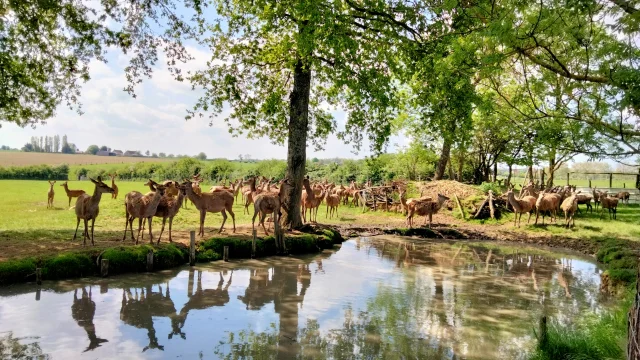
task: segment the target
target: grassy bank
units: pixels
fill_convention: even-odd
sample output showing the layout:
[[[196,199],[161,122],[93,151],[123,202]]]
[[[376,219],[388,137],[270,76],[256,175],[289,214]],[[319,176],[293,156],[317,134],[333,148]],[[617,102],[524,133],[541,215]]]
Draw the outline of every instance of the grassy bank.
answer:
[[[81,252],[65,252],[55,255],[47,255],[40,257],[33,256],[0,262],[0,286],[15,283],[34,281],[36,268],[41,268],[43,280],[56,280],[99,275],[100,271],[98,264],[100,259],[109,259],[109,274],[117,274],[146,271],[147,255],[151,251],[154,255],[153,270],[162,270],[182,265],[189,261],[188,249],[185,245],[178,243],[155,245],[119,246],[106,249],[102,251],[92,249]],[[230,258],[250,258],[252,243],[250,238],[218,237],[197,243],[196,250],[196,258],[198,262],[208,262],[222,259],[223,247],[228,245]],[[324,249],[329,249],[343,241],[339,232],[331,229],[317,229],[313,233],[285,236],[286,245],[290,254],[302,254],[319,252]],[[256,242],[256,256],[260,257],[276,255],[275,237],[270,236],[265,238],[259,238]]]

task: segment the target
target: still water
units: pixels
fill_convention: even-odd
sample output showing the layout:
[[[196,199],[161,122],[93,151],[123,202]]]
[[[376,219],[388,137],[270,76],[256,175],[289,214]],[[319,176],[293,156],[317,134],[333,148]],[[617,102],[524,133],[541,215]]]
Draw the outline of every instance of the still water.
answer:
[[[274,258],[213,264],[158,273],[44,283],[40,292],[31,284],[0,289],[0,357],[123,359],[145,358],[304,359],[515,359],[524,358],[535,343],[533,332],[540,316],[547,315],[560,322],[569,322],[588,312],[597,312],[605,306],[598,293],[600,269],[592,261],[571,256],[515,247],[490,249],[474,243],[401,242],[399,238],[377,237],[346,241],[338,251],[327,251],[315,256],[296,258]]]

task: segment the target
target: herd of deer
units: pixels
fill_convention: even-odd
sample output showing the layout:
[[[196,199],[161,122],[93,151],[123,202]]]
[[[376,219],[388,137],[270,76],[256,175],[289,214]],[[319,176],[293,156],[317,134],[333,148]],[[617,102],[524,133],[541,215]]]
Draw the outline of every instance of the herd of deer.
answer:
[[[529,212],[528,223],[534,210],[536,215],[535,225],[542,214],[542,223],[544,224],[545,213],[549,213],[552,221],[556,221],[558,211],[563,211],[565,216],[565,227],[575,226],[575,215],[576,211],[580,212],[578,205],[582,204],[586,205],[586,210],[593,212],[592,201],[595,203],[596,212],[601,205],[600,216],[602,218],[602,212],[607,209],[610,219],[616,219],[617,208],[619,200],[627,204],[631,193],[624,191],[613,195],[593,188],[591,194],[577,191],[575,186],[556,187],[551,189],[537,189],[533,183],[529,183],[527,186],[523,187],[520,193],[520,198],[516,198],[513,192],[513,187],[509,188],[507,195],[507,201],[513,208],[515,213],[514,222],[514,226],[520,226],[521,215]]]
[[[153,217],[162,218],[162,226],[157,240],[158,244],[169,219],[169,241],[172,242],[172,221],[182,207],[187,207],[187,198],[200,213],[200,223],[198,235],[204,236],[204,222],[207,213],[221,213],[223,218],[219,231],[222,232],[229,212],[233,223],[233,233],[236,229],[233,205],[240,194],[245,213],[249,214],[249,205],[255,205],[251,228],[255,229],[255,219],[259,215],[258,226],[262,225],[265,233],[269,234],[265,225],[266,215],[271,215],[273,224],[279,224],[285,197],[292,185],[287,177],[278,183],[264,177],[252,177],[247,180],[239,179],[228,185],[212,186],[207,193],[199,187],[203,180],[199,174],[179,183],[168,179],[161,184],[150,179],[146,184],[151,191],[145,194],[133,190],[124,197],[125,219],[124,241],[129,229],[131,237],[137,244],[140,237],[144,238],[145,225],[148,224],[150,242],[154,240],[151,226]],[[600,204],[603,210],[607,209],[611,217],[615,220],[618,200],[629,201],[629,192],[622,192],[612,196],[593,188],[592,194],[577,193],[574,187],[568,186],[545,190],[536,189],[534,184],[523,187],[518,199],[510,188],[507,193],[507,201],[513,208],[516,215],[513,224],[519,226],[522,214],[529,213],[528,223],[534,210],[536,214],[536,225],[540,214],[544,225],[545,212],[549,212],[554,222],[559,209],[565,213],[565,226],[569,227],[580,204],[585,204],[591,209],[591,201],[595,201],[596,211]],[[303,179],[303,188],[301,200],[301,210],[304,222],[317,220],[318,209],[324,200],[326,204],[326,217],[338,216],[338,207],[341,203],[358,206],[360,202],[365,203],[370,195],[370,185],[360,189],[353,180],[348,188],[325,181],[312,184],[308,176]],[[110,174],[111,186],[104,183],[100,177],[96,180],[90,179],[95,186],[94,195],[88,195],[82,190],[69,190],[66,180],[62,185],[69,200],[69,207],[73,198],[77,198],[75,208],[77,223],[73,240],[77,236],[80,220],[84,220],[83,245],[88,237],[94,245],[94,224],[99,212],[99,202],[103,193],[110,193],[115,200],[118,196],[118,188],[115,182],[117,174]],[[410,228],[413,224],[413,216],[425,216],[425,222],[431,227],[433,214],[437,213],[449,198],[439,193],[436,199],[424,196],[406,199],[406,187],[394,187],[399,193],[400,207],[406,216],[406,223]],[[49,181],[47,207],[53,207],[55,181]],[[133,235],[133,222],[138,219],[137,237]],[[91,234],[89,234],[88,221],[91,221]]]

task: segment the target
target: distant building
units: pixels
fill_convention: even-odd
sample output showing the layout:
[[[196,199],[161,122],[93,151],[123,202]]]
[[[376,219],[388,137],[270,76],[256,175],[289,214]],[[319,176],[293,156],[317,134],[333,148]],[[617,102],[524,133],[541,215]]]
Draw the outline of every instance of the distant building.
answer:
[[[101,156],[112,156],[110,152],[108,151],[98,151],[96,154],[96,155]],[[115,156],[115,155],[116,154],[112,155]]]
[[[138,157],[141,156],[139,152],[140,151],[131,151],[127,150],[126,152],[125,150],[124,156],[134,157]]]
[[[117,156],[123,156],[123,152],[120,150],[113,150],[113,153]]]

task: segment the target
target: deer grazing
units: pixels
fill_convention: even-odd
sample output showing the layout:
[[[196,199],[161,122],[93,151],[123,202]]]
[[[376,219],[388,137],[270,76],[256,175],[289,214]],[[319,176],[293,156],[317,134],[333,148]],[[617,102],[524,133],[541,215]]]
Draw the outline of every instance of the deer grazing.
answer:
[[[127,193],[125,197],[125,228],[122,241],[125,241],[128,227],[130,229],[131,239],[134,240],[133,233],[133,219],[138,218],[139,220],[138,229],[136,238],[135,239],[137,245],[138,243],[142,229],[142,223],[145,218],[147,220],[150,239],[150,242],[153,243],[152,227],[152,218],[155,214],[158,206],[164,194],[165,189],[163,185],[157,185],[150,179],[151,187],[155,191],[142,195],[140,192],[134,191]]]
[[[442,194],[438,194],[438,198],[435,202],[431,200],[421,200],[412,205],[408,207],[409,211],[407,217],[407,222],[410,228],[412,225],[412,219],[415,214],[422,216],[428,216],[429,224],[429,228],[431,228],[432,222],[432,215],[438,212],[444,203],[446,201],[450,199]]]
[[[56,181],[48,181],[48,182],[50,186],[49,190],[47,194],[48,197],[47,202],[47,208],[53,208],[54,197],[55,193],[54,191],[54,187],[53,187]]]
[[[86,193],[84,190],[69,190],[68,185],[66,180],[64,183],[59,186],[62,186],[63,187],[69,199],[69,205],[68,205],[70,208],[70,205],[72,198],[76,198]]]
[[[114,191],[114,193],[112,195],[112,199],[117,199],[118,193],[118,188],[116,184],[115,183],[115,178],[118,176],[117,173],[113,173],[115,174],[108,174],[108,175],[111,179],[111,187]]]
[[[621,191],[623,192],[619,192],[614,196],[617,198],[623,203],[627,205],[628,205],[630,197],[630,193],[626,191]]]
[[[509,203],[513,207],[515,215],[514,218],[514,228],[516,225],[516,220],[518,228],[520,225],[522,213],[530,213],[526,223],[529,223],[531,215],[532,210],[535,206],[536,200],[533,196],[526,196],[521,199],[516,199],[513,191],[513,187],[510,187],[507,193],[507,199]]]
[[[265,233],[268,237],[269,234],[264,224],[265,219],[267,214],[273,214],[274,228],[277,229],[274,224],[279,224],[281,212],[281,206],[288,191],[292,186],[287,177],[280,182],[280,187],[278,193],[268,192],[264,192],[256,195],[254,199],[254,214],[252,220],[252,229],[255,229],[255,219],[258,214],[260,214],[259,225],[262,224]]]
[[[85,193],[79,195],[77,201],[76,199],[75,211],[77,219],[77,226],[74,234],[73,241],[75,241],[81,218],[84,220],[83,246],[86,246],[86,238],[89,237],[88,228],[88,221],[91,220],[91,242],[94,246],[94,227],[95,221],[99,213],[99,203],[101,199],[102,193],[113,193],[113,189],[104,183],[102,181],[101,177],[98,177],[97,181],[90,178],[91,182],[95,185],[94,194],[91,196]]]
[[[204,224],[207,211],[213,213],[221,212],[223,217],[223,221],[219,231],[221,233],[227,218],[226,212],[229,212],[232,218],[233,224],[233,231],[235,234],[235,215],[233,211],[234,196],[230,192],[222,191],[211,193],[205,193],[197,194],[194,190],[190,180],[185,179],[182,185],[185,186],[186,194],[188,198],[200,212],[200,220],[199,235],[204,236]]]

